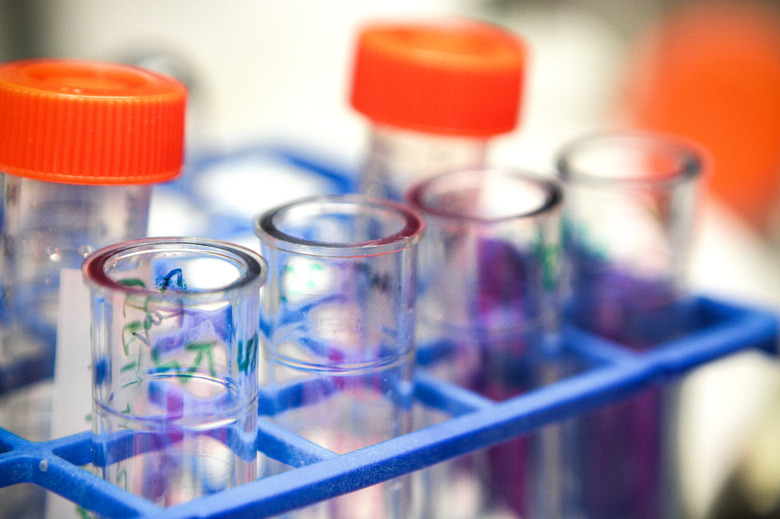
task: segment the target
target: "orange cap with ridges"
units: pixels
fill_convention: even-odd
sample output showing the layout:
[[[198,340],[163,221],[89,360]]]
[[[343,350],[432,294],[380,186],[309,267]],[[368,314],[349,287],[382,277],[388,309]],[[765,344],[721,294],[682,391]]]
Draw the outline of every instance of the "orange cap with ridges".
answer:
[[[47,181],[76,184],[134,184],[159,182],[175,178],[181,170],[184,144],[184,125],[187,93],[185,87],[177,80],[136,67],[104,62],[56,59],[41,59],[10,62],[0,65],[0,171],[8,174]]]
[[[438,22],[393,23],[368,25],[359,33],[353,68],[351,103],[356,110],[377,123],[429,133],[469,136],[490,136],[508,132],[516,128],[519,116],[526,55],[525,43],[511,32],[493,25],[469,20],[454,19]]]

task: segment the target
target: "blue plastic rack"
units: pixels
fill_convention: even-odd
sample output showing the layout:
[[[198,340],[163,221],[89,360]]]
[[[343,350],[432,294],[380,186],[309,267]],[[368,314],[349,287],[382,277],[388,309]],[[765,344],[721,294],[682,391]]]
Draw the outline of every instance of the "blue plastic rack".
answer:
[[[306,460],[303,466],[219,493],[170,508],[161,508],[142,498],[132,495],[81,468],[92,462],[91,433],[86,432],[41,443],[29,442],[0,428],[0,487],[22,483],[33,483],[103,516],[168,519],[193,518],[269,517],[407,474],[456,456],[493,445],[628,396],[650,385],[666,383],[703,364],[746,349],[756,349],[775,354],[779,329],[777,316],[770,312],[702,297],[695,301],[702,327],[683,338],[667,342],[639,354],[574,328],[564,331],[564,349],[566,353],[587,362],[591,366],[575,375],[503,402],[494,402],[467,390],[419,375],[415,382],[415,397],[425,405],[440,408],[452,417],[444,422],[377,444],[342,455],[335,454],[262,420],[256,443],[259,452],[280,461]]]

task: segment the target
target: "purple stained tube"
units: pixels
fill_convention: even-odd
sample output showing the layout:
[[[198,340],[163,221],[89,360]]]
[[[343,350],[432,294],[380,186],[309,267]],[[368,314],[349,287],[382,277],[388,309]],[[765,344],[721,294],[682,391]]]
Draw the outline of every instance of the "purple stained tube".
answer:
[[[407,200],[425,217],[427,228],[420,250],[417,342],[425,370],[432,376],[464,387],[498,401],[516,396],[544,383],[544,375],[554,364],[545,355],[558,326],[561,190],[556,183],[522,171],[473,169],[448,172],[418,183],[407,193]],[[474,517],[559,517],[558,512],[545,506],[541,494],[551,494],[551,488],[544,488],[538,475],[556,472],[554,457],[545,454],[556,450],[545,434],[519,438],[424,470],[421,477],[430,497],[422,504],[423,517],[469,518]],[[434,411],[421,409],[419,426],[431,425],[440,419]]]
[[[570,279],[566,318],[573,324],[632,350],[642,351],[691,331],[697,323],[684,285],[694,221],[697,192],[707,162],[697,146],[668,135],[637,132],[614,132],[585,137],[565,147],[558,156],[558,170],[567,198],[564,221],[566,262]],[[633,397],[585,414],[574,426],[578,438],[569,457],[578,491],[567,499],[580,503],[580,515],[593,519],[653,519],[672,516],[675,497],[669,491],[674,462],[666,463],[670,415],[673,411],[673,391],[653,387]]]

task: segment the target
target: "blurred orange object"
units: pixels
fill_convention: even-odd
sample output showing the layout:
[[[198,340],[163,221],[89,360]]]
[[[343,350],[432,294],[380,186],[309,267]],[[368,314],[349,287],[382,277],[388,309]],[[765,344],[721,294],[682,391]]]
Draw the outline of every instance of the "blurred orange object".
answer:
[[[628,115],[632,124],[642,128],[673,133],[695,140],[710,151],[715,171],[708,180],[710,193],[759,230],[766,231],[771,227],[770,219],[780,217],[777,207],[780,202],[780,3],[760,4],[746,1],[700,3],[668,13],[640,48],[633,62],[626,92]]]

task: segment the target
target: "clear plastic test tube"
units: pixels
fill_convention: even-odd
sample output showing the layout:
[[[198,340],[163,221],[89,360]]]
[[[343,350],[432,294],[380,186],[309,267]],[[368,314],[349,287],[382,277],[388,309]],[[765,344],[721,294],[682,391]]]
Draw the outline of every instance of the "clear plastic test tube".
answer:
[[[564,147],[558,154],[558,174],[566,189],[565,230],[565,255],[571,281],[566,313],[569,322],[630,349],[641,351],[694,330],[697,322],[685,283],[693,233],[698,191],[708,165],[706,154],[695,144],[668,134],[631,131],[614,131],[586,136]],[[650,519],[671,516],[674,504],[672,466],[668,466],[671,444],[666,434],[673,408],[672,389],[649,389],[632,398],[599,409],[578,420],[579,452],[570,459],[579,463],[574,473],[581,491],[582,515],[593,519],[622,518]]]
[[[633,348],[645,348],[686,332],[691,326],[686,280],[693,234],[698,192],[707,163],[702,150],[696,145],[675,136],[651,132],[628,131],[602,133],[584,137],[564,147],[558,155],[558,172],[566,190],[567,262],[571,270],[571,301],[569,305],[569,318],[578,325]]]
[[[177,177],[183,161],[184,123],[187,92],[178,80],[134,67],[112,63],[80,60],[39,59],[0,63],[0,184],[2,188],[2,209],[0,213],[2,305],[0,329],[0,426],[27,439],[39,441],[48,439],[50,432],[56,330],[61,270],[72,269],[77,273],[85,256],[105,244],[146,236],[151,185]],[[24,513],[40,516],[43,499],[24,496],[25,484],[0,491],[0,516],[19,517]]]
[[[266,278],[266,261],[256,253],[233,244],[198,238],[148,238],[115,244],[96,251],[84,261],[82,272],[91,295],[94,463],[107,481],[159,505],[171,506],[255,480],[257,474],[256,453],[258,384],[258,352],[260,348],[260,289]]]
[[[526,55],[525,43],[510,31],[495,25],[468,19],[450,18],[432,21],[372,23],[364,27],[357,38],[352,75],[350,101],[353,108],[370,122],[367,156],[358,176],[358,191],[365,194],[399,200],[410,185],[418,180],[446,170],[483,167],[486,161],[492,138],[515,130],[520,114]]]
[[[255,220],[263,255],[269,261],[269,275],[263,298],[263,325],[269,335],[264,376],[273,405],[263,413],[276,424],[339,455],[404,434],[411,430],[412,380],[415,350],[416,250],[423,231],[423,220],[406,206],[395,202],[358,195],[331,195],[301,199],[267,211]],[[298,517],[365,518],[410,518],[408,478],[400,478],[334,499],[292,515]],[[289,465],[299,464],[302,460],[286,460]]]
[[[553,360],[559,315],[561,213],[562,193],[558,183],[527,172],[503,169],[450,171],[415,184],[406,195],[409,202],[426,220],[426,234],[421,243],[418,279],[418,356],[421,368],[433,376],[465,387],[496,400],[503,400],[534,388],[559,368]],[[541,433],[528,439],[522,438],[423,471],[422,478],[427,497],[421,516],[449,518],[496,517],[567,517],[556,506],[557,488],[542,479],[557,462],[554,449],[544,453]],[[422,426],[431,424],[432,413],[422,413]]]

